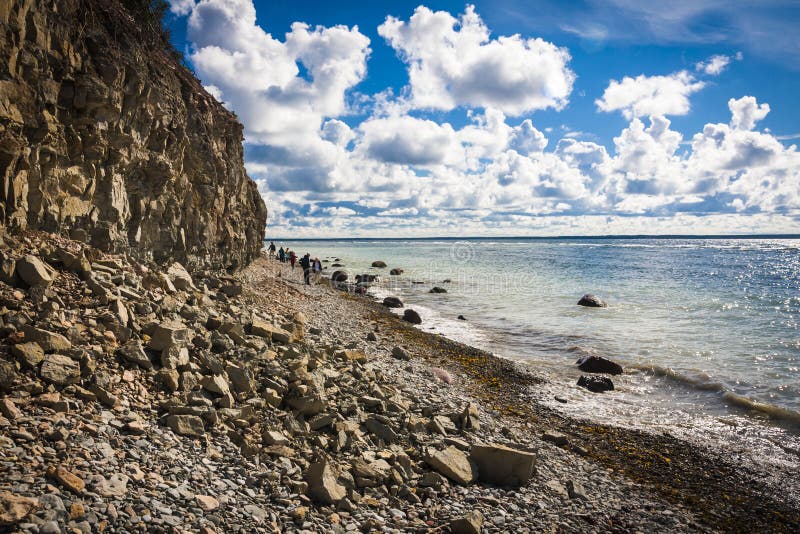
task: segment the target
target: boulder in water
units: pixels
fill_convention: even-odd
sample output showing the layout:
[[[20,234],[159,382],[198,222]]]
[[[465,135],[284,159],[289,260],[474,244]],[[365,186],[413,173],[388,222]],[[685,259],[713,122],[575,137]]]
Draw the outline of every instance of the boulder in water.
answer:
[[[588,307],[606,307],[609,305],[600,298],[595,295],[591,294],[584,294],[578,302],[578,305]]]
[[[421,324],[422,320],[420,316],[417,312],[412,309],[406,309],[404,312],[403,319],[408,322],[412,324]]]
[[[444,288],[436,286],[429,290],[429,293],[447,293],[447,290]]]
[[[592,392],[599,393],[601,392],[614,390],[613,382],[608,377],[590,376],[581,375],[576,385],[585,388]]]
[[[403,308],[403,303],[398,297],[394,297],[390,296],[383,299],[383,305],[390,308]]]
[[[331,280],[338,283],[340,282],[344,282],[348,279],[348,275],[346,272],[342,271],[334,271],[332,275],[331,276]]]
[[[383,268],[387,267],[387,264],[383,261],[378,260],[373,262],[372,262],[371,266],[377,268]]]
[[[391,269],[389,274],[394,276],[398,276],[402,274],[403,274],[404,270],[399,268],[394,268],[392,269]]]
[[[602,357],[590,355],[579,359],[576,363],[581,371],[592,373],[602,373],[614,375],[618,375],[623,373],[623,369],[622,366],[612,361]]]
[[[356,275],[355,279],[357,283],[372,283],[376,281],[378,277],[376,276],[378,275],[370,274],[358,274],[360,275]]]
[[[459,320],[465,321],[467,320],[465,316],[464,315],[460,315],[456,318]]]

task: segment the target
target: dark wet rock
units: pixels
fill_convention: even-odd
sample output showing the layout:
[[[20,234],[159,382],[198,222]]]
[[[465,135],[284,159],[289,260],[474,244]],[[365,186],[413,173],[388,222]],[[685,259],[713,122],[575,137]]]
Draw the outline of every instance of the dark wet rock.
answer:
[[[592,376],[588,376],[582,375],[579,379],[577,383],[578,386],[583,387],[595,393],[614,390],[613,382],[608,377]]]
[[[355,279],[357,283],[373,283],[378,279],[377,275],[371,274],[358,274],[360,275],[356,275]]]
[[[389,274],[394,276],[398,276],[403,274],[404,272],[404,270],[399,268],[394,268],[392,269],[391,269]]]
[[[421,324],[422,320],[419,314],[415,310],[411,309],[407,309],[404,311],[403,318],[404,320],[412,324]]]
[[[343,267],[344,265],[340,263],[335,263],[331,264],[331,267],[337,268],[339,267]]]
[[[410,361],[412,358],[409,352],[405,348],[398,346],[396,346],[392,349],[391,354],[394,358],[405,361]]]
[[[578,305],[588,307],[608,307],[607,303],[597,296],[592,294],[584,294],[578,302]]]
[[[447,293],[447,290],[444,288],[437,286],[429,290],[429,293],[441,294],[442,293]]]
[[[392,297],[390,296],[383,299],[383,305],[390,308],[403,308],[403,302],[397,297]]]
[[[576,363],[581,371],[592,373],[602,373],[614,375],[622,374],[623,370],[622,366],[608,359],[598,356],[587,356],[578,360]]]
[[[384,261],[378,260],[373,262],[372,262],[371,266],[375,268],[385,268],[388,266],[387,265]]]
[[[456,318],[459,320],[465,321],[467,320],[465,316],[464,315],[460,315]]]
[[[344,271],[334,271],[331,276],[331,280],[334,282],[338,283],[345,282],[348,278],[348,274]]]

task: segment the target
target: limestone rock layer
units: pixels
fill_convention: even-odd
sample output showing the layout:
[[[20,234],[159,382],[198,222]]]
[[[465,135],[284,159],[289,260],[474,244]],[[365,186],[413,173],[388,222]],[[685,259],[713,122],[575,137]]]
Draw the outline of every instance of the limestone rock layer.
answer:
[[[242,127],[235,116],[213,98],[165,45],[157,30],[135,17],[119,0],[0,0],[0,159],[0,218],[8,229],[36,229],[70,236],[107,251],[128,251],[141,258],[162,262],[178,260],[189,268],[238,268],[252,260],[261,248],[265,230],[266,208],[255,183],[248,178],[243,164]]]

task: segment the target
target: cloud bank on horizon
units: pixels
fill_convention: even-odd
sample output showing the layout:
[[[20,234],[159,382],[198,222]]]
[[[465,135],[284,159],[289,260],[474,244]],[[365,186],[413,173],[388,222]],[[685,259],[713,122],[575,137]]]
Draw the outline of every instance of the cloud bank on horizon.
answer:
[[[620,114],[628,124],[606,144],[583,134],[537,127],[537,113],[559,114],[570,105],[577,77],[569,49],[538,37],[493,34],[475,8],[469,5],[458,15],[419,6],[404,19],[389,15],[376,29],[383,43],[373,41],[355,25],[315,26],[287,20],[288,32],[279,40],[258,25],[253,0],[171,0],[172,10],[187,22],[188,59],[207,89],[238,115],[245,127],[247,172],[258,182],[270,208],[268,234],[293,237],[368,236],[800,232],[800,153],[760,126],[771,107],[750,94],[730,95],[726,116],[687,136],[672,128],[672,118],[692,113],[692,98],[741,61],[742,54],[714,54],[683,69],[667,73],[637,73],[608,79],[604,92],[593,97],[598,119]],[[390,45],[406,70],[407,86],[364,94],[356,89],[369,75],[370,47]]]

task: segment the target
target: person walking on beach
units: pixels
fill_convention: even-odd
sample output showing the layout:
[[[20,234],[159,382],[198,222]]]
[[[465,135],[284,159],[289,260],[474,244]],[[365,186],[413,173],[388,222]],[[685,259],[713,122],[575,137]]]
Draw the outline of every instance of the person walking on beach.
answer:
[[[276,246],[275,246],[274,242],[270,242],[270,244],[268,248],[268,253],[270,258],[273,258],[275,254],[276,250]]]
[[[293,270],[297,261],[297,256],[294,251],[290,251],[289,254],[289,259],[291,266],[292,270]]]
[[[311,269],[311,263],[310,254],[306,253],[300,260],[300,264],[303,269],[304,277],[304,281],[306,285],[310,285]]]
[[[278,254],[278,258],[281,263],[285,263],[286,259],[286,255],[283,247],[280,247]]]
[[[322,269],[322,265],[320,259],[317,257],[315,257],[312,263],[312,270],[314,277],[315,283],[318,283],[321,275]]]

